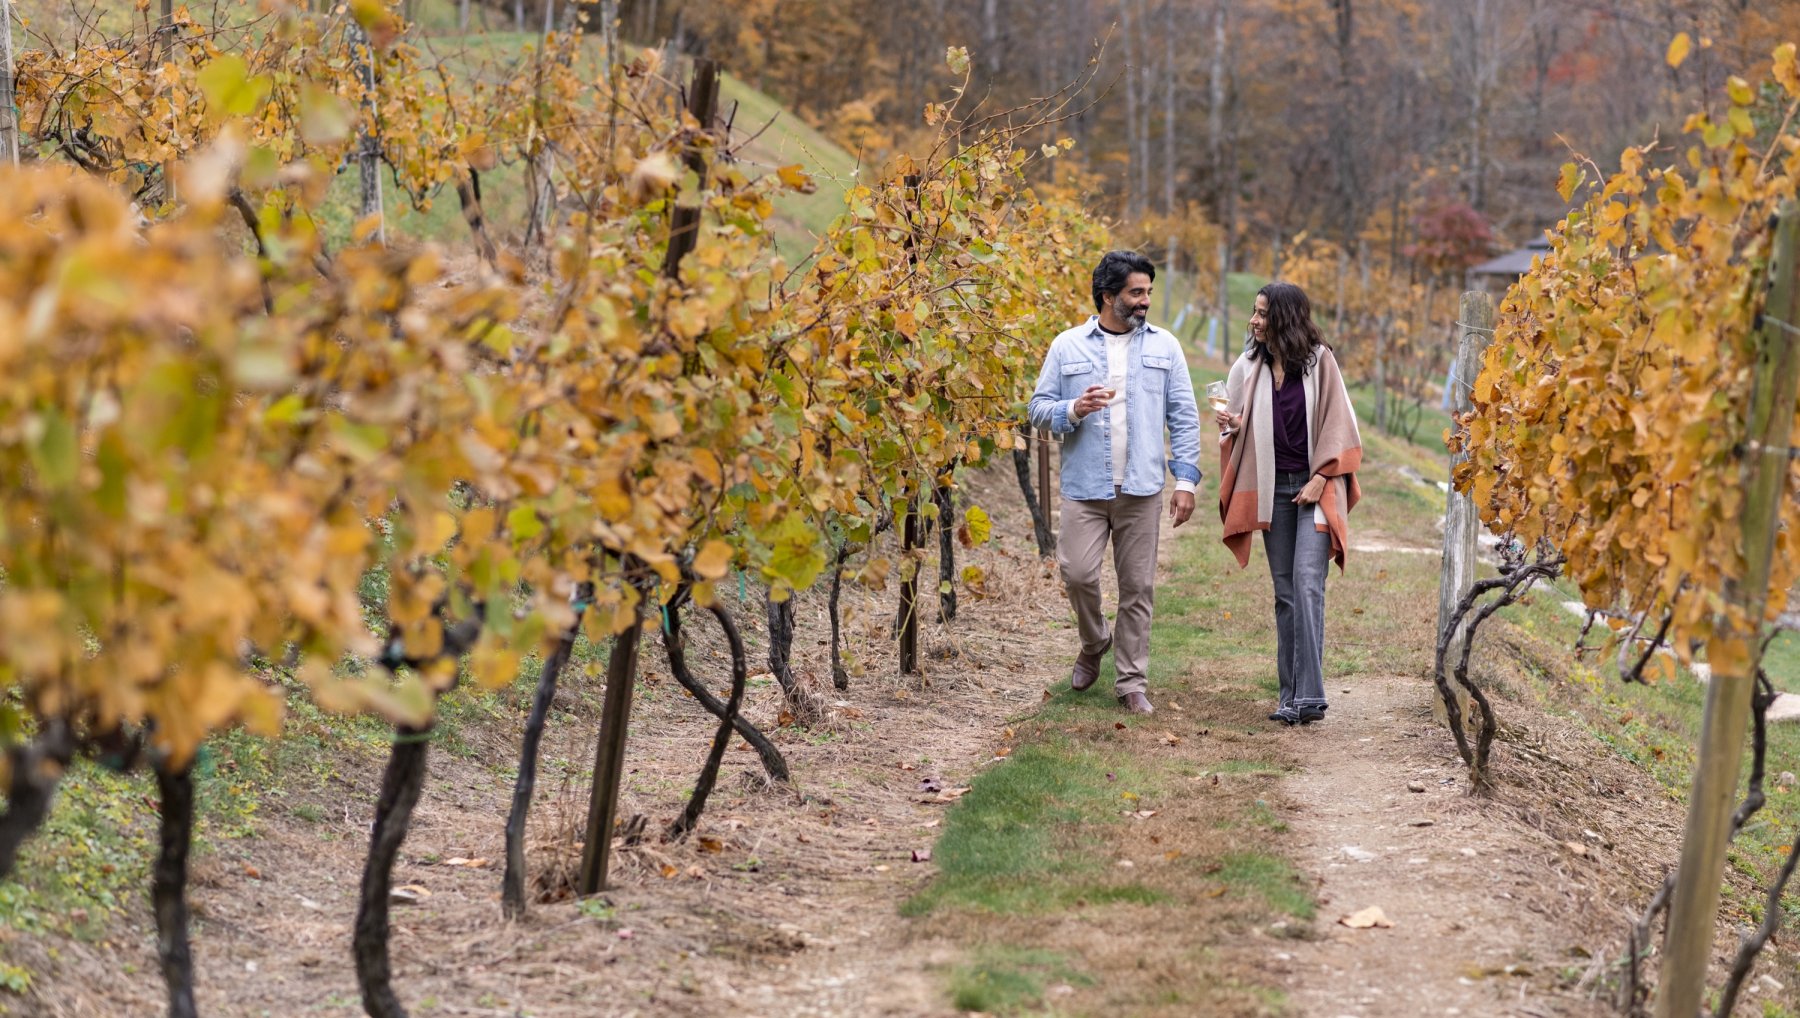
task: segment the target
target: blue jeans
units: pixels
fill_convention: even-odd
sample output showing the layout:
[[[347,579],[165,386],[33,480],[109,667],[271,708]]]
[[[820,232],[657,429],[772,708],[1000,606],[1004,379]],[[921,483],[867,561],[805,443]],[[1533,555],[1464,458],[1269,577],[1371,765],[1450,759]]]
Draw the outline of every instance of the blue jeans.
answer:
[[[1313,505],[1297,505],[1292,501],[1310,477],[1306,473],[1277,473],[1271,526],[1264,534],[1265,549],[1273,580],[1278,643],[1279,713],[1295,719],[1321,717],[1327,708],[1322,669],[1325,582],[1331,558],[1331,535],[1315,529]]]

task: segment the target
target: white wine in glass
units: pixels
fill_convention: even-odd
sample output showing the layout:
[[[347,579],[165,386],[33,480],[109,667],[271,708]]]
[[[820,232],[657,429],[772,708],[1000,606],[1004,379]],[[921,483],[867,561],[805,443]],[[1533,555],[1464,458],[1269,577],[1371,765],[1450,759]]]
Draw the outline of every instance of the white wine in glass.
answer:
[[[1229,406],[1229,398],[1226,381],[1214,381],[1207,384],[1206,389],[1209,404],[1216,413],[1226,412]],[[1221,435],[1233,434],[1234,428],[1221,428]]]

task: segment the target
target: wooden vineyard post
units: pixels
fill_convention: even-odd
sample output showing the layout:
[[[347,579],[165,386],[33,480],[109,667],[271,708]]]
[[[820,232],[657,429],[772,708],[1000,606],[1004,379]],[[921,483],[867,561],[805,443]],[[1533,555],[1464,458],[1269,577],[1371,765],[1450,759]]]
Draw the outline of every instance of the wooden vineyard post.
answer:
[[[11,25],[12,11],[12,0],[0,0],[0,165],[17,166],[19,162],[19,144],[18,121],[14,88],[13,42]]]
[[[617,636],[609,661],[584,845],[577,890],[583,896],[599,893],[606,885],[613,825],[616,819],[642,623],[642,609],[627,630]],[[694,250],[698,237],[701,207],[698,197],[676,203],[663,270],[665,277],[678,280],[681,261]],[[695,61],[694,74],[688,97],[688,108],[704,130],[711,130],[717,108],[719,68],[714,60],[700,59]],[[690,147],[682,157],[697,174],[704,171],[703,157]],[[637,591],[642,597],[649,597],[647,584]],[[632,563],[627,559],[627,573]]]
[[[586,830],[577,891],[584,896],[593,895],[604,889],[608,868],[613,827],[617,816],[618,794],[624,768],[624,755],[642,627],[641,611],[627,630],[617,636],[609,657],[600,731],[598,738]]]
[[[1477,561],[1478,510],[1470,498],[1451,487],[1446,502],[1437,632],[1441,633],[1449,623],[1458,604],[1473,586]],[[1495,309],[1492,295],[1478,290],[1462,293],[1458,322],[1460,338],[1455,364],[1451,406],[1455,414],[1470,410],[1472,385],[1494,331]],[[1445,661],[1459,661],[1464,635],[1459,632],[1452,640]],[[1468,691],[1459,684],[1455,686],[1459,710],[1466,719],[1470,703]],[[1434,716],[1442,724],[1448,724],[1447,709],[1441,697],[1432,698]],[[1450,475],[1453,481],[1456,468],[1467,459],[1466,453],[1459,453],[1451,460]]]
[[[1800,267],[1796,259],[1800,217],[1791,201],[1782,207],[1757,341],[1758,353],[1743,456],[1742,548],[1741,581],[1724,589],[1726,606],[1707,650],[1713,673],[1707,689],[1701,740],[1669,919],[1655,1015],[1659,1018],[1692,1018],[1700,1012],[1712,950],[1725,858],[1757,668],[1774,545],[1789,474],[1789,448],[1800,376]]]
[[[914,674],[918,673],[918,562],[910,562],[913,571],[902,580],[900,589],[899,622],[899,661],[901,674]],[[902,549],[903,569],[908,567],[907,561],[913,558],[911,553],[921,544],[918,529],[917,499],[909,498],[901,505],[903,545]]]
[[[696,247],[701,219],[701,196],[696,193],[687,200],[677,202],[673,211],[670,237],[664,265],[664,275],[672,279],[678,278],[681,262]],[[719,91],[719,66],[713,59],[695,59],[692,79],[688,94],[687,108],[705,131],[710,131],[716,114]],[[684,153],[684,163],[697,174],[704,174],[704,159],[698,150],[690,146]]]
[[[1050,433],[1046,430],[1039,433],[1037,437],[1037,474],[1038,496],[1046,528],[1050,535],[1054,546],[1054,529],[1051,498]]]
[[[921,546],[917,511],[923,488],[922,482],[907,497],[899,509],[902,521],[902,563],[903,577],[901,585],[898,626],[899,665],[901,674],[918,674],[918,562],[912,560],[912,552]],[[905,197],[908,205],[906,211],[911,232],[905,242],[911,263],[916,267],[918,261],[916,225],[912,214],[918,207],[918,191],[922,178],[915,173],[904,176]]]

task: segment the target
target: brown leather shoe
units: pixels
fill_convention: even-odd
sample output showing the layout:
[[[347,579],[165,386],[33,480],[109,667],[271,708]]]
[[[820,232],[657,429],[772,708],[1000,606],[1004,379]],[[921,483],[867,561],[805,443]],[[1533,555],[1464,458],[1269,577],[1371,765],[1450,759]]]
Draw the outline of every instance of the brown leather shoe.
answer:
[[[1144,715],[1154,714],[1154,708],[1145,694],[1141,692],[1132,692],[1118,697],[1119,702],[1129,713]]]
[[[1110,649],[1111,643],[1110,637],[1105,645],[1097,652],[1091,655],[1084,653],[1078,654],[1072,670],[1070,684],[1073,691],[1080,692],[1091,688],[1099,674],[1102,656]]]

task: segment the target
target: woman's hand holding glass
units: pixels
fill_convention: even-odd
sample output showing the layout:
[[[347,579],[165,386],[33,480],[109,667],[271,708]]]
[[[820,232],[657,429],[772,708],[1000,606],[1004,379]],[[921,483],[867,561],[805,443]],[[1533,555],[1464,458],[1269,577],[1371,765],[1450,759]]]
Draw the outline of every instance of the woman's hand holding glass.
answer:
[[[1227,383],[1223,381],[1214,381],[1207,384],[1206,389],[1209,404],[1215,411],[1215,419],[1220,429],[1221,437],[1225,437],[1235,432],[1241,421],[1241,415],[1230,414],[1228,410],[1229,398]]]

